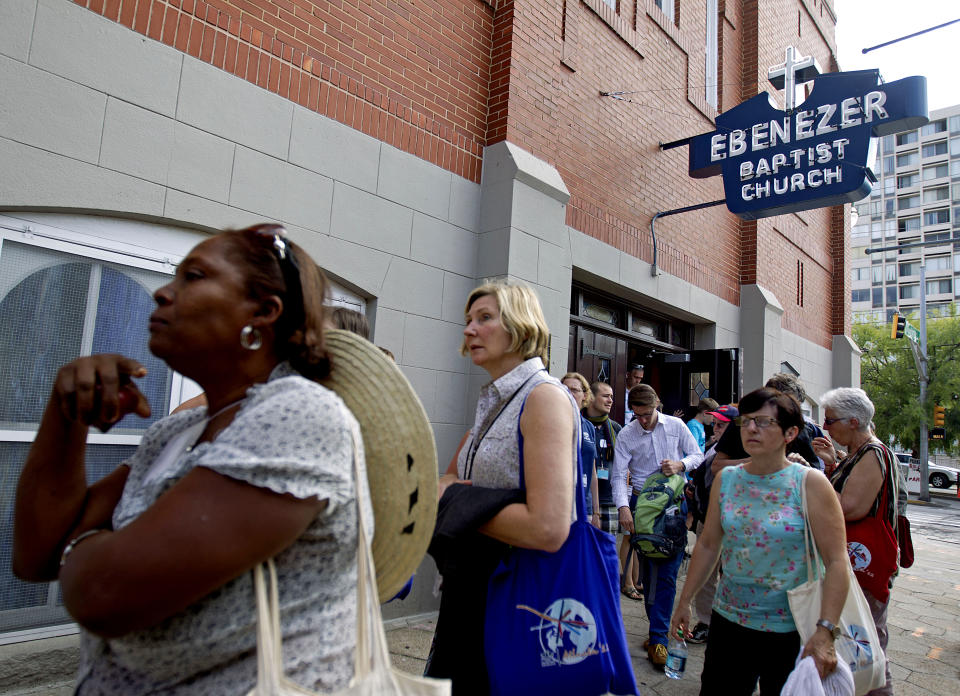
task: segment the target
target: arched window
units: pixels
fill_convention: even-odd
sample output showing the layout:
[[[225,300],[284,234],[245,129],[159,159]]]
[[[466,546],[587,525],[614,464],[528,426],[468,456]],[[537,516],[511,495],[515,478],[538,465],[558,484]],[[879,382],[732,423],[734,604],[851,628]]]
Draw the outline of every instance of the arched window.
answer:
[[[148,319],[155,306],[151,294],[170,279],[177,262],[203,235],[170,229],[165,239],[163,226],[103,219],[101,230],[95,227],[96,217],[36,216],[29,219],[0,215],[0,370],[0,632],[34,632],[41,627],[68,623],[57,584],[24,583],[11,573],[13,503],[16,485],[27,452],[37,431],[58,367],[78,356],[101,352],[118,352],[136,359],[146,366],[149,374],[137,383],[151,403],[152,415],[148,420],[128,415],[105,434],[91,429],[86,450],[86,473],[89,483],[104,477],[132,453],[147,427],[197,390],[148,352]]]
[[[148,351],[148,317],[154,311],[153,291],[170,281],[177,263],[207,235],[166,225],[90,216],[18,213],[0,214],[0,359],[0,632],[3,643],[76,631],[63,607],[57,583],[26,583],[14,577],[11,570],[14,495],[24,460],[35,436],[58,368],[78,356],[104,352],[120,353],[137,360],[147,367],[148,375],[136,382],[151,404],[152,415],[148,420],[129,415],[104,434],[93,428],[88,434],[85,459],[87,480],[90,484],[108,474],[132,454],[148,426],[200,391],[199,386],[171,370]],[[365,312],[365,298],[331,281],[328,302]]]

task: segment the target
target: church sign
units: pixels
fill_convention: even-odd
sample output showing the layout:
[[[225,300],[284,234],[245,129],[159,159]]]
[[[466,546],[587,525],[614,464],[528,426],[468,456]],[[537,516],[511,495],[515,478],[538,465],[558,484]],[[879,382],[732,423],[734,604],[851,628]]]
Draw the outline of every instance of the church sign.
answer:
[[[876,70],[821,74],[813,58],[796,58],[794,48],[788,47],[784,64],[768,71],[772,84],[785,90],[785,110],[776,109],[765,91],[716,117],[716,131],[692,137],[689,149],[689,174],[699,179],[722,173],[727,209],[746,220],[858,201],[869,194],[876,179],[869,169],[873,138],[919,127],[927,122],[926,77],[916,76],[881,84]],[[808,98],[801,105],[794,106],[794,86],[817,76]]]

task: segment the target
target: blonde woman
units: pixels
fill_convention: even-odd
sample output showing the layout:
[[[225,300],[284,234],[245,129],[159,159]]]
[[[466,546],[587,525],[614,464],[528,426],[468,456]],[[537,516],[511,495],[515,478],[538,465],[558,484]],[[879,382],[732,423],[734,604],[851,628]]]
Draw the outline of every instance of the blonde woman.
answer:
[[[566,386],[581,412],[581,442],[580,446],[583,475],[582,485],[585,498],[585,507],[591,514],[590,521],[596,528],[600,529],[600,513],[597,476],[595,462],[597,450],[595,439],[595,427],[582,415],[593,399],[593,393],[587,380],[582,374],[575,372],[568,372],[561,378],[561,383]]]
[[[548,374],[544,365],[550,336],[536,295],[527,286],[505,283],[489,283],[471,292],[466,303],[464,337],[461,352],[490,375],[491,381],[480,390],[474,427],[465,436],[446,474],[440,478],[439,493],[442,498],[448,487],[458,489],[450,493],[466,493],[461,488],[510,490],[520,488],[521,462],[525,495],[520,502],[509,502],[475,525],[475,535],[464,535],[462,544],[469,550],[457,573],[444,573],[440,613],[426,674],[453,679],[456,693],[489,693],[483,646],[486,586],[505,545],[555,553],[566,542],[572,518],[579,417],[567,388]],[[471,499],[462,505],[464,516],[476,502]]]

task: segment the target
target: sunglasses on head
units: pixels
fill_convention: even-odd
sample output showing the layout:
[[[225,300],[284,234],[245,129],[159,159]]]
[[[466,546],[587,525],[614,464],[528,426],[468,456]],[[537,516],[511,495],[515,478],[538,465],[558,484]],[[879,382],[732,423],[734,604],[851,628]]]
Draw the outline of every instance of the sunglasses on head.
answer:
[[[279,265],[286,288],[287,302],[292,306],[288,309],[299,311],[298,320],[303,313],[302,304],[303,291],[300,276],[300,269],[292,248],[287,239],[287,231],[283,225],[265,223],[248,228],[248,231],[262,238],[269,239],[271,244],[272,250]],[[300,322],[294,322],[291,316],[291,322],[295,326]]]

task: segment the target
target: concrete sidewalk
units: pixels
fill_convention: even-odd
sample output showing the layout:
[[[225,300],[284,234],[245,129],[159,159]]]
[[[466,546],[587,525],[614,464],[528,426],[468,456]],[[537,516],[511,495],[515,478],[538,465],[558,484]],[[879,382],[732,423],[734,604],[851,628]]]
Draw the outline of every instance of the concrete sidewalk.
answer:
[[[888,651],[895,694],[899,696],[941,696],[960,693],[960,540],[960,501],[951,495],[935,493],[931,503],[911,505],[907,514],[912,523],[916,562],[912,568],[902,571],[894,586],[888,620],[890,635]],[[678,681],[669,679],[651,666],[642,645],[647,636],[648,624],[642,602],[621,596],[621,604],[633,665],[641,695],[696,696],[699,692],[705,645],[690,645],[685,677]],[[395,666],[417,674],[422,673],[436,618],[429,615],[389,623],[387,634]]]

